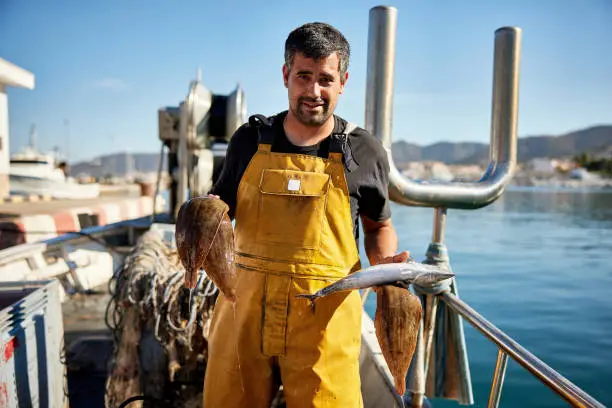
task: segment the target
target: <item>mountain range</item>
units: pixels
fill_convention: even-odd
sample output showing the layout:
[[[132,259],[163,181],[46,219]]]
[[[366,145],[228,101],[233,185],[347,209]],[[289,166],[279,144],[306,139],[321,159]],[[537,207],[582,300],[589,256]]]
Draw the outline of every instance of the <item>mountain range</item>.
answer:
[[[612,155],[612,125],[604,125],[591,127],[558,136],[549,135],[522,137],[518,139],[517,154],[520,163],[535,158],[557,158],[572,157],[580,153],[605,154]],[[441,142],[421,147],[417,145],[403,141],[393,143],[393,156],[396,164],[400,164],[415,161],[438,161],[450,164],[480,164],[488,162],[489,150],[489,143],[461,142],[456,143],[446,142]]]
[[[134,172],[146,173],[157,172],[159,164],[159,153],[124,153],[118,153],[100,156],[91,160],[70,164],[70,174],[77,177],[81,174],[86,174],[97,178],[102,177],[114,176],[121,177]],[[164,172],[166,169],[166,159],[165,156],[162,164]]]
[[[535,158],[545,157],[552,158],[568,158],[585,152],[596,155],[606,155],[612,158],[612,124],[591,127],[557,136],[548,135],[521,137],[518,141],[518,161],[523,162]],[[488,143],[464,142],[440,142],[425,146],[414,144],[401,140],[393,143],[393,157],[397,166],[414,161],[438,161],[450,164],[482,164],[488,162],[489,148]],[[101,156],[93,160],[71,164],[71,175],[88,174],[95,177],[102,177],[110,175],[121,176],[134,171],[148,173],[157,171],[159,164],[159,154],[153,153],[119,153]],[[163,167],[165,171],[166,164],[164,159]]]

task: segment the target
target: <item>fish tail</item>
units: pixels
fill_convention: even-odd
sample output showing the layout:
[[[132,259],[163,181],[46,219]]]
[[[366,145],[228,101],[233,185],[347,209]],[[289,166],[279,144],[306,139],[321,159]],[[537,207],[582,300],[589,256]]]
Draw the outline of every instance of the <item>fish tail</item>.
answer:
[[[184,277],[185,279],[185,287],[189,289],[193,289],[196,287],[198,275],[197,272],[199,271],[192,269],[187,269],[186,268]]]

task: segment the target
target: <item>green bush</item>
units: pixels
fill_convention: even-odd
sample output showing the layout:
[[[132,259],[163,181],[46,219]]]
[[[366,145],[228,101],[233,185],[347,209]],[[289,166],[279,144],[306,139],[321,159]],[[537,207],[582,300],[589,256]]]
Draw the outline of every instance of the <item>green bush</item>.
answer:
[[[604,158],[592,158],[586,153],[582,153],[574,158],[575,163],[581,167],[591,172],[595,172],[607,177],[612,177],[612,159]]]

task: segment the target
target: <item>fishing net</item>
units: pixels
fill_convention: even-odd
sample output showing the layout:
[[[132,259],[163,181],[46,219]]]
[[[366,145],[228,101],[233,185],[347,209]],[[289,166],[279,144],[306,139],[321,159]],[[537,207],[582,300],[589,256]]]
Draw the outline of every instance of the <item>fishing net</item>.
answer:
[[[124,262],[122,268],[114,275],[109,284],[109,290],[112,296],[106,310],[106,322],[113,334],[114,348],[106,383],[105,404],[106,408],[116,408],[130,399],[129,408],[167,407],[202,408],[203,388],[208,349],[207,339],[214,306],[219,290],[205,273],[200,274],[193,292],[185,288],[185,271],[180,262],[177,251],[166,244],[158,232],[151,230],[142,235]],[[285,408],[282,386],[272,402],[271,408]]]
[[[114,351],[106,387],[106,408],[116,408],[124,401],[136,395],[143,395],[159,400],[172,401],[172,407],[199,407],[202,403],[203,380],[207,356],[207,339],[211,316],[218,290],[205,274],[201,274],[193,293],[184,288],[184,270],[180,263],[176,250],[164,243],[159,232],[149,231],[143,234],[125,261],[122,269],[111,279],[110,288],[112,296],[107,309],[106,320],[114,335]],[[129,407],[143,407],[143,401],[135,401]]]

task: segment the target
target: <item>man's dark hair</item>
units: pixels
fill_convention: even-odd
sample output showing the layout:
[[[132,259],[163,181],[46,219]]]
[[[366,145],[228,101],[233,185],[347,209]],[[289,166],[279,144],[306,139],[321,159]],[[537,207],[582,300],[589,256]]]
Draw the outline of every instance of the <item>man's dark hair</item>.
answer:
[[[297,28],[290,33],[285,43],[285,63],[290,71],[292,66],[293,60],[296,52],[302,53],[305,57],[314,59],[315,61],[327,57],[336,52],[339,58],[339,72],[342,78],[348,69],[350,54],[350,47],[348,41],[339,31],[329,24],[317,22],[305,24]]]

